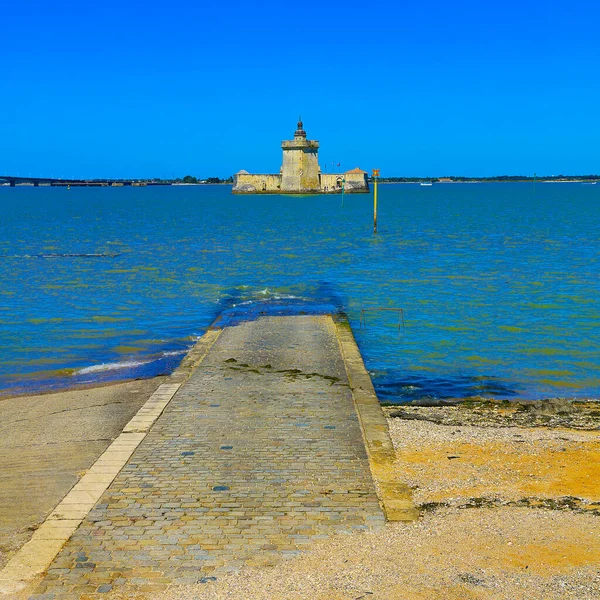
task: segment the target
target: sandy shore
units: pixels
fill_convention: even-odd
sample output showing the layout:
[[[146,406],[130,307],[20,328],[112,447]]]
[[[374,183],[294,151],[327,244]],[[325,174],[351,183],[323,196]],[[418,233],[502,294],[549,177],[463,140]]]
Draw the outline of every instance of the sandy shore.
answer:
[[[498,407],[478,409],[445,407],[441,409],[405,409],[401,411],[388,410],[388,414],[401,414],[388,420],[403,478],[413,489],[416,503],[422,505],[441,503],[448,506],[518,503],[531,506],[559,504],[568,496],[573,507],[600,512],[600,418],[582,420],[579,412],[556,427],[541,426],[529,427],[512,425],[505,408],[498,419]],[[570,422],[578,422],[578,428],[564,426]],[[529,423],[535,423],[537,415],[529,415]],[[428,420],[415,420],[415,416]],[[558,416],[566,420],[568,415]]]
[[[152,598],[164,600],[279,599],[359,600],[426,599],[565,599],[590,600],[600,598],[600,438],[597,415],[594,422],[586,415],[550,415],[540,420],[535,413],[526,418],[502,406],[474,408],[412,408],[402,411],[424,419],[388,417],[388,423],[399,461],[397,477],[413,486],[415,500],[422,508],[422,518],[415,524],[387,524],[383,532],[354,534],[326,540],[312,547],[311,552],[268,569],[250,569],[194,587],[173,589]],[[548,427],[554,421],[561,425]]]
[[[241,572],[186,588],[175,588],[151,597],[157,600],[278,599],[364,600],[369,599],[537,599],[556,598],[593,599],[600,598],[600,433],[594,405],[584,414],[565,415],[564,411],[526,415],[512,408],[483,406],[387,409],[389,429],[398,455],[398,478],[412,486],[416,503],[422,507],[422,518],[414,524],[387,524],[383,532],[342,535],[315,543],[311,552],[269,568],[245,568]],[[0,400],[0,468],[4,481],[0,489],[0,566],[17,550],[163,380],[159,378],[88,389]]]
[[[157,378],[54,393],[0,399],[0,471],[2,478],[0,489],[0,569],[30,537],[32,533],[61,500],[97,458],[120,433],[125,425],[165,378]]]
[[[595,516],[525,508],[485,509],[470,510],[443,509],[433,514],[427,514],[416,524],[388,524],[383,532],[351,535],[332,539],[315,546],[311,553],[280,564],[270,570],[248,568],[235,575],[186,589],[170,590],[153,598],[187,600],[251,599],[256,600],[356,600],[360,599],[399,600],[409,599],[430,600],[458,600],[486,598],[514,600],[564,599],[591,600],[600,597],[600,581],[598,577],[598,553],[599,519]]]

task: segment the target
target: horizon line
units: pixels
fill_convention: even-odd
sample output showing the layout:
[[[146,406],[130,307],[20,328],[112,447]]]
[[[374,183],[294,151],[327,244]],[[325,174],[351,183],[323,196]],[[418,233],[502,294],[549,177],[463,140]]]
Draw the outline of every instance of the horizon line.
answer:
[[[531,180],[554,179],[600,179],[600,174],[560,174],[553,175],[523,175],[519,174],[511,175],[507,174],[482,176],[452,175],[430,175],[424,176],[402,175],[382,175],[378,179],[417,180],[484,180],[507,179]],[[179,181],[189,176],[194,177],[199,181],[205,181],[209,179],[217,179],[224,180],[235,176],[235,173],[225,177],[212,176],[202,177],[186,175],[169,178],[151,177],[70,177],[7,175],[0,175],[0,182],[13,180],[28,181],[78,181],[97,182],[120,181]],[[338,174],[343,175],[343,170]],[[367,177],[372,178],[371,173]]]

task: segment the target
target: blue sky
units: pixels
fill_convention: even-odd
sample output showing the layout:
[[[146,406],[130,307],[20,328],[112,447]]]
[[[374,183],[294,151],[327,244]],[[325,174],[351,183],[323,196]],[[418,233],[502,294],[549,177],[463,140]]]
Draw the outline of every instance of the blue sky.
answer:
[[[280,141],[292,136],[300,112],[309,137],[321,141],[320,164],[341,162],[342,168],[381,168],[382,175],[396,176],[600,173],[600,3],[513,0],[491,3],[476,1],[401,3],[314,2],[154,2],[40,2],[5,0],[0,28],[0,174],[63,177],[227,176],[242,168],[252,172],[277,172],[281,163]]]

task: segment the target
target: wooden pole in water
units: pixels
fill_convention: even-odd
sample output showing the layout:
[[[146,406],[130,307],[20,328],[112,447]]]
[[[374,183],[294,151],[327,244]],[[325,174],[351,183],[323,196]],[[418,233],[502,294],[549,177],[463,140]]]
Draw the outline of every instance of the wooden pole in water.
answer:
[[[379,176],[380,169],[373,169],[374,193],[374,234],[377,234],[377,204],[378,196],[377,179]]]
[[[374,178],[374,234],[377,234],[377,194],[378,190],[377,185],[377,178]]]

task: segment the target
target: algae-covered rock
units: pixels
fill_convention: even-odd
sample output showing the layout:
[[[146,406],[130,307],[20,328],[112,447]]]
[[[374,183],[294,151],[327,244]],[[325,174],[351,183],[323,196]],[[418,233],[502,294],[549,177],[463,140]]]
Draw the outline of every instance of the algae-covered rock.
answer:
[[[565,398],[549,398],[551,399],[540,400],[527,404],[522,405],[525,410],[538,415],[546,415],[569,414],[573,412],[574,410],[572,402]]]

